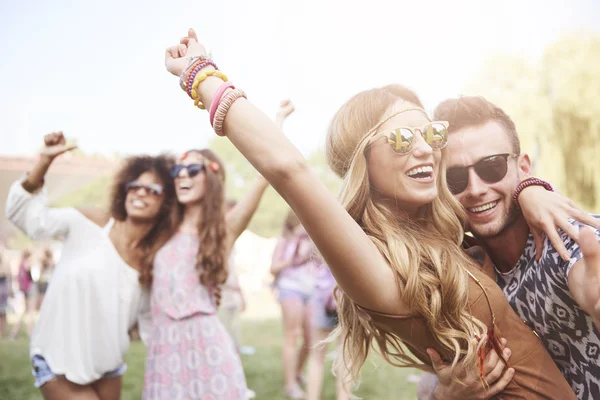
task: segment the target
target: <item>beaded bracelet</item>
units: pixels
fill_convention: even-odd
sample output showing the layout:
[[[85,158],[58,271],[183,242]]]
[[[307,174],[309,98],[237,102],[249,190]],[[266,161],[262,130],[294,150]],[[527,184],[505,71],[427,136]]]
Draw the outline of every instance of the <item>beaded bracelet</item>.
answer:
[[[191,57],[188,66],[180,76],[180,87],[184,90],[186,90],[185,84],[186,86],[187,79],[189,76],[189,72],[194,70],[198,65],[207,62],[211,62],[212,64],[212,61],[204,56],[194,56],[196,57]]]
[[[521,192],[526,188],[530,186],[543,186],[546,190],[554,192],[554,188],[550,183],[545,181],[538,178],[533,177],[524,180],[517,186],[513,193],[513,201],[517,208],[520,209],[518,198]]]
[[[218,77],[224,81],[224,83],[228,81],[227,77],[221,72],[217,70],[211,70],[209,71],[199,72],[196,76],[192,85],[191,93],[194,100],[194,105],[201,109],[205,109],[205,106],[201,102],[197,91],[198,85],[202,82],[208,77],[213,75]]]
[[[216,111],[223,95],[227,89],[235,89],[235,86],[230,82],[224,82],[217,90],[214,95],[209,109],[209,119],[211,124],[214,128],[214,119]]]
[[[187,78],[186,82],[185,83],[185,90],[188,95],[191,99],[192,98],[192,94],[191,92],[193,83],[195,78],[200,71],[209,65],[214,67],[216,71],[218,68],[214,62],[210,61],[205,61],[196,65],[191,72]]]
[[[240,98],[242,97],[246,98],[246,94],[240,89],[235,89],[225,94],[218,105],[217,110],[215,114],[214,121],[214,129],[216,134],[220,136],[225,136],[223,130],[223,126],[225,118],[232,104]]]
[[[209,65],[211,65],[218,70],[215,63],[210,60],[199,60],[192,64],[185,72],[181,74],[180,79],[180,86],[184,91],[189,92],[191,85],[196,74],[203,68]]]

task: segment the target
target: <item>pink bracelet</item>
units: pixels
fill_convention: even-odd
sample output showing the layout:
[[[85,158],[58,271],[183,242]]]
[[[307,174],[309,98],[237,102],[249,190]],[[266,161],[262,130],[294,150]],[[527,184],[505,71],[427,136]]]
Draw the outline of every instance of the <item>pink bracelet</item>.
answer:
[[[517,208],[520,209],[518,198],[522,191],[526,188],[530,186],[543,186],[546,190],[554,192],[554,188],[550,183],[540,179],[532,177],[524,180],[518,185],[513,193],[513,201]]]
[[[223,126],[225,118],[229,109],[233,103],[242,97],[246,98],[245,93],[240,89],[234,89],[226,94],[222,99],[218,105],[217,110],[215,114],[214,121],[214,129],[216,134],[220,136],[225,136],[223,130]]]
[[[212,100],[209,111],[209,117],[211,125],[214,127],[214,118],[219,104],[224,93],[228,88],[235,89],[235,86],[230,82],[224,82],[216,91]]]

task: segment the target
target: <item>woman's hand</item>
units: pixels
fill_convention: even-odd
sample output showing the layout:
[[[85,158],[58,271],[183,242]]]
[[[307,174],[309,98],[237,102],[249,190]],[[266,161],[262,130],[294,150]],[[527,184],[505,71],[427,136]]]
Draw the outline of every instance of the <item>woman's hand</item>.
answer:
[[[204,45],[198,42],[197,35],[193,29],[189,29],[187,36],[186,36],[181,39],[179,44],[167,48],[165,55],[165,65],[167,70],[174,75],[179,77],[188,67],[191,63],[199,57],[209,58]]]
[[[63,133],[61,131],[48,134],[44,136],[44,141],[45,145],[40,154],[41,157],[51,161],[58,156],[64,153],[72,150],[78,147],[75,145],[68,145]]]
[[[538,261],[542,254],[545,233],[553,247],[566,262],[570,259],[570,255],[557,231],[559,228],[578,243],[579,239],[579,230],[568,221],[572,219],[600,230],[600,221],[583,211],[571,200],[555,192],[551,192],[540,186],[529,186],[521,192],[518,199],[519,205],[535,239],[536,255]]]
[[[280,107],[276,115],[276,122],[278,126],[282,127],[283,123],[288,116],[292,114],[295,110],[295,107],[291,100],[288,99],[281,102]]]
[[[37,164],[33,168],[22,183],[23,188],[30,193],[36,193],[43,185],[45,176],[53,160],[60,155],[76,148],[77,146],[72,144],[68,144],[62,132],[54,132],[44,136],[44,141],[45,145],[40,154],[40,158]]]

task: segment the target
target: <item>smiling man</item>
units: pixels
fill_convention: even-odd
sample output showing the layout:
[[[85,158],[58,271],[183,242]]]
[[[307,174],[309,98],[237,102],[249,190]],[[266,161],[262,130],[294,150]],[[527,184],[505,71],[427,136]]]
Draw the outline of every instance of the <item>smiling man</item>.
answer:
[[[600,398],[600,334],[598,329],[599,261],[598,256],[584,258],[579,246],[560,230],[560,239],[571,255],[568,261],[562,259],[555,248],[559,243],[545,239],[541,259],[536,261],[535,241],[523,216],[512,200],[513,193],[522,180],[530,177],[531,163],[528,154],[522,154],[515,124],[503,110],[481,97],[462,97],[444,101],[436,108],[434,118],[449,122],[448,165],[447,178],[450,189],[466,210],[469,230],[487,250],[495,265],[497,281],[514,310],[537,334],[575,392],[579,399]],[[451,392],[439,384],[436,390],[438,397],[452,398]],[[598,253],[592,234],[591,247]],[[511,355],[514,359],[523,355]],[[600,232],[595,231],[597,240]],[[572,222],[578,228],[580,223]],[[590,288],[592,280],[595,286]]]

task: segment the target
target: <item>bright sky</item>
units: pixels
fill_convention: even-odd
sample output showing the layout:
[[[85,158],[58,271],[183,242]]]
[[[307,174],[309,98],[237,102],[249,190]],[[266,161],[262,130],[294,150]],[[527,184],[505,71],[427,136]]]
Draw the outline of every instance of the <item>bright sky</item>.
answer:
[[[62,129],[68,137],[75,138],[84,152],[110,154],[155,153],[166,150],[178,152],[206,145],[213,136],[206,113],[199,111],[179,88],[177,79],[166,72],[163,65],[165,47],[178,42],[189,26],[197,29],[200,39],[212,50],[215,61],[236,85],[244,89],[252,102],[273,116],[280,100],[290,97],[298,109],[285,125],[286,133],[305,154],[323,145],[328,121],[345,100],[362,89],[399,82],[415,89],[430,110],[442,99],[458,95],[488,55],[500,52],[518,53],[537,58],[545,46],[563,34],[578,28],[600,32],[600,3],[596,0],[472,0],[355,1],[351,0],[217,0],[78,1],[4,0],[0,2],[0,154],[32,154],[40,147],[44,133]]]

